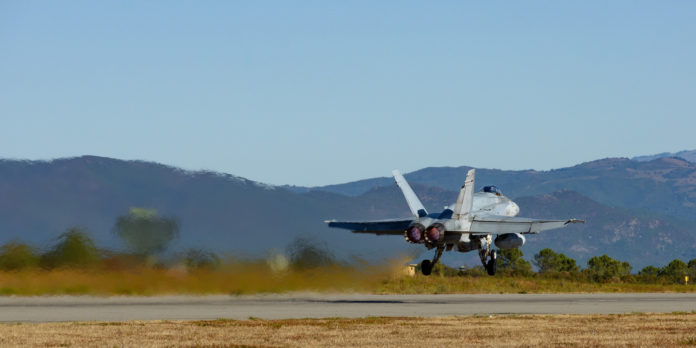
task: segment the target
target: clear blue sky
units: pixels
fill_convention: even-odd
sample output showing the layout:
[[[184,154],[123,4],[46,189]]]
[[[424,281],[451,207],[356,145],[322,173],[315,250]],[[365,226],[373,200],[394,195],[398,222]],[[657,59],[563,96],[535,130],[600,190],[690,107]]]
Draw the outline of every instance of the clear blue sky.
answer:
[[[575,1],[395,2],[135,1],[0,1],[0,158],[47,159],[88,154],[120,158],[150,160],[192,169],[213,169],[272,184],[321,185],[389,174],[394,167],[406,172],[429,166],[470,166],[507,169],[552,169],[606,157],[639,155],[696,148],[696,1]]]

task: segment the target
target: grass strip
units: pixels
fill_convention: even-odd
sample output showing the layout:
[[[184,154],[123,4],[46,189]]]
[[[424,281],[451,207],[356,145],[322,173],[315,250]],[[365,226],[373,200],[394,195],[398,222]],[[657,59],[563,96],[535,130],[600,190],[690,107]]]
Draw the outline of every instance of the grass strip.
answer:
[[[696,313],[651,314],[633,313],[620,315],[521,315],[449,317],[434,318],[386,317],[270,320],[251,319],[247,320],[175,321],[92,322],[23,324],[0,324],[0,346],[41,347],[45,346],[156,347],[174,346],[207,347],[375,347],[391,346],[410,347],[461,345],[475,347],[506,346],[581,346],[586,347],[691,346],[696,345]]]

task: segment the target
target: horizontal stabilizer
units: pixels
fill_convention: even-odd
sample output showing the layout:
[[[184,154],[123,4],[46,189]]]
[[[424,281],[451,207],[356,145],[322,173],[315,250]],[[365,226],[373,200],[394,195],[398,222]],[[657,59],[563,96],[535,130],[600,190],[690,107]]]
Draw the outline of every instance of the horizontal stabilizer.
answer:
[[[325,221],[329,227],[347,229],[357,233],[391,234],[398,235],[402,235],[407,228],[413,221],[413,219],[393,219],[391,220],[363,221],[364,222],[339,221],[331,220]]]

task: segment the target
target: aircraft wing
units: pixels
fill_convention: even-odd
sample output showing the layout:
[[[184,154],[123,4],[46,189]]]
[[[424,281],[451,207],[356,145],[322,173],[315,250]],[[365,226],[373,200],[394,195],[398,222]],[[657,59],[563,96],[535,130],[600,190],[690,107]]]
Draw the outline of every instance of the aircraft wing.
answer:
[[[409,225],[414,221],[411,217],[406,219],[395,219],[371,221],[355,222],[341,221],[329,220],[324,222],[330,227],[339,228],[351,230],[355,233],[371,233],[379,235],[402,235]]]
[[[575,219],[563,220],[551,220],[535,219],[519,217],[513,217],[493,215],[474,216],[470,230],[471,233],[498,234],[513,233],[532,234],[547,230],[555,229],[564,227],[572,223],[584,223],[584,221]]]

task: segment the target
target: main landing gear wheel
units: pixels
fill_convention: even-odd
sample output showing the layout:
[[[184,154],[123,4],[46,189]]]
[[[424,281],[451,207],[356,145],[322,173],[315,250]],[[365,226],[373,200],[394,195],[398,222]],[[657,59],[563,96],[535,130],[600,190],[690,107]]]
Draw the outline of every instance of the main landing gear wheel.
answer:
[[[495,275],[496,271],[496,258],[497,254],[495,250],[494,249],[491,253],[491,257],[489,261],[487,262],[486,267],[487,273],[491,276]]]
[[[421,270],[422,274],[426,276],[430,275],[434,266],[439,260],[444,250],[444,246],[439,246],[436,251],[435,258],[431,261],[426,259],[421,262]]]
[[[423,275],[427,275],[426,276],[431,274],[433,266],[431,262],[432,261],[425,259],[427,260],[422,260],[421,265],[421,270]]]

